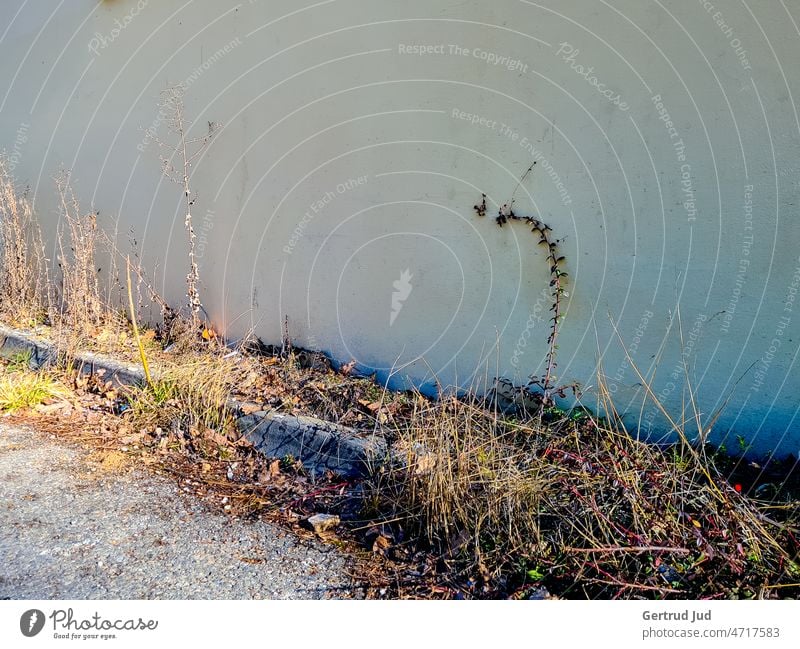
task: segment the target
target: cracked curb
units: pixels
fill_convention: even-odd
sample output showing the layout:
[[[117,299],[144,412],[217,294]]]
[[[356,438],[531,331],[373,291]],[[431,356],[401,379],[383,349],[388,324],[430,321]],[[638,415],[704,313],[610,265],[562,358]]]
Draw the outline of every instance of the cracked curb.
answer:
[[[387,456],[387,444],[380,436],[358,437],[354,430],[311,417],[261,411],[252,414],[237,417],[236,424],[242,434],[267,456],[280,458],[289,455],[300,459],[305,467],[315,473],[329,471],[345,477],[367,477]]]
[[[263,454],[271,458],[282,458],[289,455],[300,460],[307,470],[316,475],[329,471],[346,478],[364,478],[385,462],[389,454],[387,443],[379,434],[360,435],[353,429],[312,417],[291,415],[272,411],[260,411],[242,414],[246,404],[230,398],[225,407],[233,414],[238,431]],[[31,334],[0,325],[0,357],[8,358],[20,353],[30,353],[29,368],[36,369],[55,363],[59,355],[56,346]],[[88,352],[80,352],[73,357],[82,373],[97,374],[101,369],[103,378],[119,385],[135,385],[145,383],[144,371],[139,365],[121,363],[105,356]]]

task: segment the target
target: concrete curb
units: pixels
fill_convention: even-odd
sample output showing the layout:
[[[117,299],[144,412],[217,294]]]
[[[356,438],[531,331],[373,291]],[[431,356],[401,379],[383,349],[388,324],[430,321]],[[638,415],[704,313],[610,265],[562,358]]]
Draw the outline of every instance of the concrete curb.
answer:
[[[282,458],[289,455],[300,460],[306,469],[316,475],[329,471],[344,477],[360,478],[368,475],[385,461],[389,454],[385,440],[378,434],[362,436],[352,429],[311,417],[264,411],[243,414],[246,405],[231,398],[226,406],[233,414],[237,428],[261,453],[270,458]],[[36,369],[56,362],[60,353],[54,345],[31,334],[0,325],[0,357],[8,358],[21,353],[30,354],[29,367]],[[74,356],[80,371],[89,374],[98,374],[100,369],[103,378],[119,385],[133,385],[145,383],[144,371],[139,365],[126,364],[98,354],[83,352]]]

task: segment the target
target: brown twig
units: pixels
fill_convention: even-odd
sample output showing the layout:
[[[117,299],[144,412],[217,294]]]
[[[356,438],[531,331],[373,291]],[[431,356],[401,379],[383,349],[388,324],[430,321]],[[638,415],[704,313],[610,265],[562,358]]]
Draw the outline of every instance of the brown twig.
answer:
[[[612,553],[619,552],[623,553],[630,552],[634,553],[649,552],[663,552],[677,554],[692,554],[692,550],[684,548],[679,548],[660,546],[643,546],[635,547],[617,546],[615,547],[579,548],[570,547],[564,548],[564,552],[577,553]]]

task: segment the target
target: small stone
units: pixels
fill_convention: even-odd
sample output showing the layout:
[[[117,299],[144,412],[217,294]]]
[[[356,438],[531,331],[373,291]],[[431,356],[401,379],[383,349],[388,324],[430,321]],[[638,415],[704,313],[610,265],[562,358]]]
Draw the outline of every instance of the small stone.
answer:
[[[544,586],[539,586],[531,590],[528,597],[529,600],[544,600],[551,599],[552,597],[548,590]]]
[[[318,534],[323,533],[339,525],[340,523],[340,517],[336,515],[326,514],[317,514],[306,519],[306,523]]]

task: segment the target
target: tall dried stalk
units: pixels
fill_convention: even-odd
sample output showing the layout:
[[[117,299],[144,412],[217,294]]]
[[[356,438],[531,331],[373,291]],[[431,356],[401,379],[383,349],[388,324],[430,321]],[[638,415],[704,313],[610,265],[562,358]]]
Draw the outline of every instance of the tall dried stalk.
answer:
[[[32,207],[27,195],[18,193],[6,161],[0,157],[0,313],[12,322],[27,324],[41,320],[47,313],[49,305],[49,286],[47,266],[40,229],[34,217]]]
[[[133,297],[131,277],[131,267],[130,260],[128,257],[126,261],[127,279],[127,290],[130,319],[135,341],[138,349],[147,384],[152,387],[153,383],[146,354],[144,348],[139,331],[136,315],[136,310]]]
[[[68,174],[63,174],[56,179],[64,228],[59,230],[59,264],[62,276],[60,312],[61,322],[80,334],[86,334],[101,324],[106,310],[100,296],[98,276],[95,260],[96,246],[98,234],[96,212],[82,213],[81,208],[70,186]],[[65,235],[67,240],[65,249]]]
[[[159,111],[167,117],[168,128],[178,142],[168,143],[156,138],[157,144],[169,152],[161,158],[163,176],[182,187],[184,204],[184,226],[187,234],[189,267],[186,279],[191,331],[199,333],[201,327],[200,314],[202,307],[199,290],[200,279],[196,256],[196,236],[193,226],[192,209],[196,199],[190,185],[193,164],[202,155],[219,126],[209,121],[208,133],[203,136],[190,138],[188,134],[192,124],[186,117],[184,105],[184,88],[180,86],[172,86],[163,91]],[[177,167],[172,161],[177,158]]]

